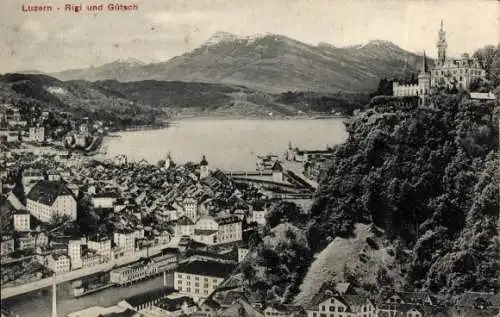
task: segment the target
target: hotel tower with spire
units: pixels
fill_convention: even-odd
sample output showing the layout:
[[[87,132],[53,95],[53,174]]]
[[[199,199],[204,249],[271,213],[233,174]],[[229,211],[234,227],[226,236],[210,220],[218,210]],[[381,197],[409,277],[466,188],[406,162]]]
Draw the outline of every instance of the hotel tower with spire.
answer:
[[[439,31],[437,44],[438,56],[434,66],[429,70],[426,58],[425,51],[424,53],[420,71],[418,78],[418,83],[412,84],[401,84],[397,81],[393,82],[393,96],[419,96],[423,99],[436,88],[449,88],[468,89],[473,81],[479,79],[485,79],[486,73],[476,58],[470,58],[467,53],[462,54],[461,59],[455,59],[448,57],[446,52],[447,48],[446,33],[443,26],[443,21],[441,21],[441,26]]]

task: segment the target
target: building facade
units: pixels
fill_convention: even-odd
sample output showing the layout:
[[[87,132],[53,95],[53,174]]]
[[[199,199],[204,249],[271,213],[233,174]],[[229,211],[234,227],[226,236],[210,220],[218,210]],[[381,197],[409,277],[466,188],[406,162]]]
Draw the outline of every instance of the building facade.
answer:
[[[106,236],[97,236],[88,239],[87,244],[88,249],[95,251],[98,254],[108,258],[108,260],[111,256],[111,240]]]
[[[2,237],[1,243],[0,256],[5,256],[13,252],[14,252],[14,239],[11,237]]]
[[[193,240],[209,245],[223,244],[240,241],[242,240],[242,222],[238,216],[230,215],[231,216],[226,216],[215,218],[208,216],[203,217],[198,220],[195,226]]]
[[[70,259],[68,256],[60,254],[61,255],[49,255],[47,259],[47,267],[56,273],[62,273],[69,272],[70,270]]]
[[[80,268],[83,266],[81,254],[82,252],[82,241],[80,240],[70,240],[68,243],[68,255],[70,259],[71,263],[71,268],[72,270]]]
[[[29,130],[29,138],[31,142],[35,142],[42,143],[45,141],[45,128],[43,127],[30,127]]]
[[[196,221],[198,217],[197,206],[198,208],[196,199],[192,198],[185,198],[183,202],[184,215],[189,218],[192,220],[190,221],[196,222]]]
[[[76,220],[77,214],[76,210],[77,206],[76,200],[71,191],[61,182],[43,181],[39,181],[31,189],[27,196],[27,208],[30,213],[39,220],[46,223],[51,222],[55,216],[66,216],[70,220]]]
[[[181,293],[191,297],[197,302],[202,299],[208,297],[224,280],[231,272],[235,268],[234,264],[211,261],[195,260],[179,264],[174,273],[174,288]]]
[[[377,309],[373,302],[367,298],[359,295],[344,295],[320,294],[322,298],[318,301],[313,301],[306,311],[308,317],[377,317]]]
[[[23,232],[30,231],[30,219],[31,215],[27,212],[23,211],[19,211],[14,214],[13,218],[14,230],[19,232]]]
[[[437,44],[438,56],[435,66],[428,70],[425,52],[422,63],[422,67],[418,76],[418,83],[414,84],[401,84],[398,82],[393,82],[393,96],[420,96],[422,98],[427,95],[433,90],[439,88],[447,88],[468,89],[475,80],[486,79],[486,72],[481,66],[478,58],[472,58],[467,54],[462,54],[461,59],[455,59],[448,57],[446,51],[447,47],[446,34],[443,27],[443,21],[441,21],[441,27],[438,33],[438,39]]]

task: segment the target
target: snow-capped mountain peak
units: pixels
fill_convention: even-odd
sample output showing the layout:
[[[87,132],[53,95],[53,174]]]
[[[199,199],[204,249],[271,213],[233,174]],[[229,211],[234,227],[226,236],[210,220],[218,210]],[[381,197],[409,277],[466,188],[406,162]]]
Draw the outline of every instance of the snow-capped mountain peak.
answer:
[[[213,35],[206,41],[205,41],[204,45],[212,45],[217,44],[221,42],[226,42],[233,41],[239,39],[239,37],[235,35],[228,32],[218,31]]]
[[[138,59],[134,58],[120,58],[115,61],[115,63],[125,64],[129,66],[141,65],[145,65],[146,63]]]

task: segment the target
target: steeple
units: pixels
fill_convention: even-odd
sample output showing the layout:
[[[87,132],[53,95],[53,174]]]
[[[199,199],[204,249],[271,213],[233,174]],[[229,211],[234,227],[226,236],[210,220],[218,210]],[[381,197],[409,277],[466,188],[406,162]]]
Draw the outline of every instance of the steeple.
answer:
[[[438,39],[437,43],[438,53],[438,57],[437,61],[438,65],[443,65],[446,59],[446,52],[447,44],[445,36],[446,38],[446,33],[444,30],[443,24],[443,20],[441,20],[441,24],[440,29],[438,33]]]
[[[428,72],[428,68],[427,63],[425,50],[424,49],[423,56],[421,69],[421,73],[426,73]]]

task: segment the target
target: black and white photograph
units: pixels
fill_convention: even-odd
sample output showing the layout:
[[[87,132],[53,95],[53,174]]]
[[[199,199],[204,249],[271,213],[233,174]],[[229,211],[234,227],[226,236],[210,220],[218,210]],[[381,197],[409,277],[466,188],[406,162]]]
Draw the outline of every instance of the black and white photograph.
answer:
[[[500,317],[500,179],[499,162],[500,120],[500,0],[1,0],[0,5],[0,317]]]

